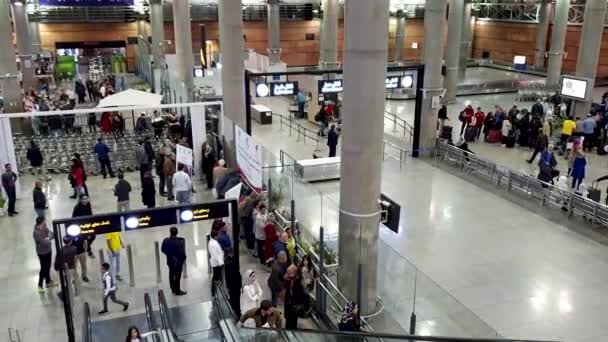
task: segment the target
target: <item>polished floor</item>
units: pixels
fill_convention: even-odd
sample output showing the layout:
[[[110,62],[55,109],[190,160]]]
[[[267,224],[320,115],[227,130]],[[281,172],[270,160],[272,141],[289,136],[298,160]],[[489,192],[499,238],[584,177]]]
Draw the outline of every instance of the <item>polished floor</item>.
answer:
[[[382,191],[402,205],[400,232],[396,234],[385,228],[380,228],[378,285],[388,313],[400,327],[388,327],[396,331],[408,329],[412,305],[413,275],[417,270],[424,280],[417,285],[423,299],[417,307],[419,334],[478,336],[489,337],[492,333],[509,338],[541,339],[580,342],[599,342],[608,340],[608,327],[604,324],[603,313],[608,310],[608,302],[603,292],[607,281],[608,253],[605,246],[568,228],[569,224],[558,217],[549,219],[522,203],[516,203],[441,169],[435,168],[427,161],[408,158],[400,171],[397,161],[389,160],[382,165]],[[309,159],[317,149],[317,143],[303,140],[276,123],[272,125],[253,125],[254,137],[277,156],[282,149],[296,159]],[[524,161],[530,151],[517,149],[509,150],[498,146],[473,143],[472,149],[482,155],[510,167],[534,174],[536,170]],[[458,103],[449,107],[450,115],[455,121],[457,110],[469,102],[486,108],[499,104],[508,109],[515,101],[515,94],[502,94],[458,98]],[[323,194],[310,197],[338,202],[340,187],[336,181],[315,184],[314,188]],[[392,101],[387,104],[387,110],[413,122],[413,101]],[[589,179],[601,174],[607,167],[606,159],[590,156]],[[326,153],[325,142],[320,141],[318,149]],[[314,129],[315,125],[299,120],[303,124]],[[391,134],[392,127],[387,125],[386,134]],[[597,88],[594,93],[600,94],[605,90]],[[561,167],[566,163],[559,159]]]

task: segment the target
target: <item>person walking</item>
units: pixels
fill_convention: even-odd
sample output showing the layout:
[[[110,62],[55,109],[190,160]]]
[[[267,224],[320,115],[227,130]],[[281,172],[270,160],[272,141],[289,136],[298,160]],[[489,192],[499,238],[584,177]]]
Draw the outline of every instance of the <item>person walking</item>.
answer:
[[[338,143],[339,135],[335,129],[335,125],[332,124],[327,136],[327,144],[329,148],[329,153],[328,157],[335,157],[336,155],[336,151]]]
[[[89,216],[93,215],[91,205],[89,201],[89,197],[82,193],[79,197],[79,202],[75,206],[73,210],[72,217],[76,217]],[[95,258],[92,250],[92,244],[96,238],[96,234],[91,234],[86,236],[87,242],[86,246],[86,250],[90,258]]]
[[[44,217],[37,217],[33,233],[33,239],[35,243],[35,249],[39,259],[40,264],[40,268],[38,284],[38,292],[43,293],[44,289],[43,285],[46,284],[47,289],[58,285],[50,279],[50,271],[52,260],[52,241],[54,238],[53,233],[49,231]]]
[[[284,297],[284,311],[286,322],[285,328],[291,330],[298,328],[298,318],[303,316],[309,309],[309,304],[308,295],[306,294],[301,282],[297,275],[297,267],[294,265],[290,265],[287,269],[284,282],[283,281]]]
[[[150,171],[148,171],[144,176],[144,181],[142,186],[142,190],[141,194],[142,198],[142,203],[148,208],[154,208],[156,204],[155,199],[156,190],[155,187],[154,180]]]
[[[114,188],[114,194],[117,198],[117,212],[127,211],[131,210],[130,209],[130,197],[129,195],[132,190],[130,183],[124,179],[124,175],[121,171],[118,175],[118,181]]]
[[[89,282],[87,275],[87,260],[88,240],[85,236],[79,235],[72,238],[72,245],[76,248],[75,262],[80,264],[81,272],[80,276],[83,282]]]
[[[130,303],[119,300],[116,296],[117,288],[114,279],[110,270],[110,263],[104,263],[101,265],[102,281],[103,289],[104,293],[103,298],[103,310],[98,312],[99,316],[108,312],[107,304],[109,298],[115,303],[123,306],[123,311],[127,311]]]
[[[107,253],[109,258],[109,262],[111,266],[112,274],[115,276],[116,280],[121,281],[122,279],[120,275],[120,250],[125,248],[123,241],[119,232],[114,232],[105,234],[106,241],[107,247]]]
[[[45,211],[47,207],[47,201],[46,196],[42,190],[42,181],[37,180],[34,187],[33,192],[33,197],[34,209],[38,217],[45,217]]]
[[[478,141],[482,132],[485,119],[485,114],[481,109],[481,107],[478,107],[476,112],[474,115],[474,125],[476,128],[477,132],[477,136],[476,137]]]
[[[75,198],[78,196],[85,194],[84,187],[85,177],[84,170],[81,163],[77,158],[72,158],[72,164],[70,174],[69,176],[71,184],[73,184],[74,189],[76,194],[71,198]]]
[[[583,181],[585,177],[585,170],[587,162],[586,158],[581,149],[577,149],[573,151],[574,159],[570,175],[572,178],[572,189],[578,192],[578,187]]]
[[[266,237],[265,233],[264,228],[268,219],[268,215],[266,210],[266,206],[264,204],[260,204],[258,208],[257,213],[255,217],[255,229],[254,233],[256,241],[257,248],[257,252],[255,256],[259,257],[260,263],[264,265],[264,253],[263,249],[265,242]]]
[[[101,173],[105,179],[107,177],[107,173],[109,173],[110,177],[113,178],[115,177],[114,173],[112,169],[111,162],[108,154],[112,151],[110,149],[100,136],[97,143],[94,148],[94,152],[97,154],[98,158],[101,168]]]
[[[43,166],[43,156],[41,151],[37,144],[32,140],[26,154],[26,158],[30,161],[30,164],[32,168],[32,174],[36,174],[40,175],[46,179],[46,172]]]
[[[217,239],[219,234],[217,231],[213,230],[211,232],[211,238],[208,244],[208,251],[210,258],[210,264],[212,268],[212,287],[211,291],[213,296],[215,296],[217,283],[222,281],[222,269],[224,265],[224,253]]]
[[[534,161],[538,153],[540,153],[546,149],[549,144],[549,140],[548,136],[543,133],[542,128],[540,131],[539,129],[539,134],[535,142],[535,149],[531,157],[526,161],[530,164]]]
[[[138,145],[135,148],[135,159],[137,164],[139,165],[140,179],[141,184],[143,184],[143,180],[145,172],[149,170],[149,164],[148,156],[145,149],[143,140],[140,140]]]
[[[173,177],[175,173],[176,166],[175,161],[175,153],[171,153],[165,157],[163,168],[163,173],[165,178],[165,182],[167,189],[167,200],[170,201],[174,200],[175,196],[173,182]]]
[[[271,293],[271,302],[273,306],[277,306],[280,294],[282,290],[282,285],[284,277],[288,267],[287,254],[285,251],[281,251],[276,258],[271,268],[271,272],[267,280],[267,284],[270,289]]]
[[[170,236],[164,239],[161,246],[162,253],[165,254],[167,265],[169,269],[169,277],[170,287],[173,294],[179,296],[187,294],[187,292],[181,290],[181,279],[183,266],[186,259],[185,240],[184,238],[178,236],[178,231],[177,227],[170,227]]]
[[[191,199],[192,183],[189,174],[185,172],[185,165],[180,163],[178,166],[178,172],[173,175],[172,180],[176,199],[179,204],[185,204],[190,203]]]
[[[245,272],[245,284],[242,289],[243,297],[241,307],[243,312],[246,312],[254,308],[258,308],[261,303],[263,295],[263,291],[256,278],[256,272],[250,269]]]
[[[1,177],[2,186],[7,196],[8,204],[8,215],[11,216],[17,215],[19,213],[15,210],[16,198],[16,184],[18,177],[12,170],[11,164],[7,163],[5,166],[5,171]]]

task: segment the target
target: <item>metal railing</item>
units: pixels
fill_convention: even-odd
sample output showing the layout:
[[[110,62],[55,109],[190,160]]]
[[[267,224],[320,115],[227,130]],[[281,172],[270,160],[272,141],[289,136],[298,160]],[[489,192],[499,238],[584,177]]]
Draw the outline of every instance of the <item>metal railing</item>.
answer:
[[[608,206],[581,196],[567,189],[561,189],[552,184],[541,181],[536,178],[498,165],[490,161],[485,160],[473,154],[438,140],[435,149],[434,163],[442,162],[459,168],[462,172],[475,175],[476,179],[484,179],[488,182],[506,191],[529,199],[546,208],[553,209],[557,212],[565,212],[569,218],[578,216],[593,225],[598,224],[608,228]]]
[[[392,143],[385,140],[383,140],[383,161],[385,161],[387,157],[391,159],[393,159],[399,162],[399,166],[401,170],[402,168],[403,163],[405,160],[406,156],[409,151],[408,151],[402,147]],[[387,146],[398,151],[398,155],[391,152],[391,151],[387,150]]]
[[[297,134],[297,141],[305,143],[307,139],[315,143],[316,145],[316,150],[319,150],[320,145],[322,137],[318,133],[318,132],[306,127],[303,125],[297,122],[291,117],[288,118],[281,114],[272,112],[272,115],[278,118],[280,122],[280,128],[282,133],[283,129],[283,125],[287,126],[289,129],[289,135]]]
[[[22,341],[18,329],[12,328],[8,328],[8,341],[11,342],[20,342]],[[89,342],[91,340],[82,340],[85,342]]]
[[[407,141],[408,143],[412,143],[414,130],[413,126],[409,124],[406,120],[399,117],[395,114],[387,111],[385,111],[384,116],[384,121],[388,120],[390,125],[392,123],[393,127],[392,132],[395,133],[399,132],[401,129],[403,132],[403,136]]]
[[[144,299],[146,319],[148,324],[148,331],[159,331],[160,327],[156,321],[152,304],[149,293],[146,292],[144,295]],[[154,334],[152,340],[155,342],[161,342],[161,339],[160,335]]]
[[[162,289],[158,291],[159,312],[161,320],[161,324],[162,330],[167,332],[172,336],[174,340],[179,341],[178,336],[175,329],[175,326],[170,313],[163,290]]]

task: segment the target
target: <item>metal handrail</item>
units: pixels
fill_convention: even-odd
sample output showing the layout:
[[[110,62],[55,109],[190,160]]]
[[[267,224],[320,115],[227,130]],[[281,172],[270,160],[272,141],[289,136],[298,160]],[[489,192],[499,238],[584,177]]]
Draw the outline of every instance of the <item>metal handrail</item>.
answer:
[[[404,161],[405,161],[405,157],[409,151],[402,147],[385,140],[383,140],[383,161],[385,160],[385,156],[387,156],[393,159],[398,161],[400,165],[400,169],[401,169]],[[399,150],[399,156],[397,156],[386,151],[386,147],[387,145],[391,147]]]
[[[280,128],[282,132],[284,124],[289,126],[289,134],[291,137],[294,127],[298,135],[296,141],[300,141],[301,136],[303,138],[303,142],[306,143],[306,139],[313,140],[316,144],[316,149],[318,149],[320,145],[320,137],[317,132],[314,131],[297,122],[291,117],[286,117],[283,115],[278,113],[272,112],[272,115],[278,117],[280,122]]]
[[[84,302],[83,315],[83,341],[86,342],[91,342],[93,341],[92,337],[91,320],[90,308],[88,302]],[[19,337],[17,341],[20,341]],[[10,334],[10,330],[9,328],[9,332]],[[17,336],[19,336],[18,333]]]
[[[162,289],[158,290],[159,311],[161,319],[162,329],[169,332],[173,337],[174,339],[178,340],[178,336],[175,331],[174,326],[169,310],[164,293]]]
[[[150,297],[149,293],[146,292],[144,295],[144,301],[146,318],[148,325],[148,331],[158,331],[159,327],[159,326],[154,316],[154,311]],[[156,342],[160,342],[160,336],[155,334],[154,335],[154,341]]]
[[[395,114],[388,111],[385,111],[384,115],[384,119],[388,120],[393,122],[393,132],[397,132],[397,127],[399,127],[403,129],[403,134],[404,138],[407,134],[408,136],[408,142],[412,142],[413,137],[414,127],[407,122],[406,120],[401,118]]]

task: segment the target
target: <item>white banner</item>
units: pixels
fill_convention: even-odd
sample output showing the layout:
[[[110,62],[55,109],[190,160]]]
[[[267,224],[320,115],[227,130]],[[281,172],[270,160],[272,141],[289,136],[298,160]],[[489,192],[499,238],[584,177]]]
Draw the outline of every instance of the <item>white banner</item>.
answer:
[[[187,147],[177,144],[176,147],[176,168],[180,163],[185,165],[188,169],[187,173],[190,173],[192,169],[193,163],[193,150]]]
[[[237,163],[240,168],[242,173],[245,177],[251,186],[257,189],[262,189],[262,179],[263,175],[262,166],[262,147],[250,136],[243,130],[239,127],[235,125],[236,145],[236,151]]]
[[[206,140],[207,137],[205,124],[206,120],[205,113],[205,106],[191,106],[191,119],[193,154],[194,154],[193,159],[192,166],[194,174],[199,176],[199,179],[202,178],[202,172],[199,171],[202,169],[202,152],[203,144]]]

